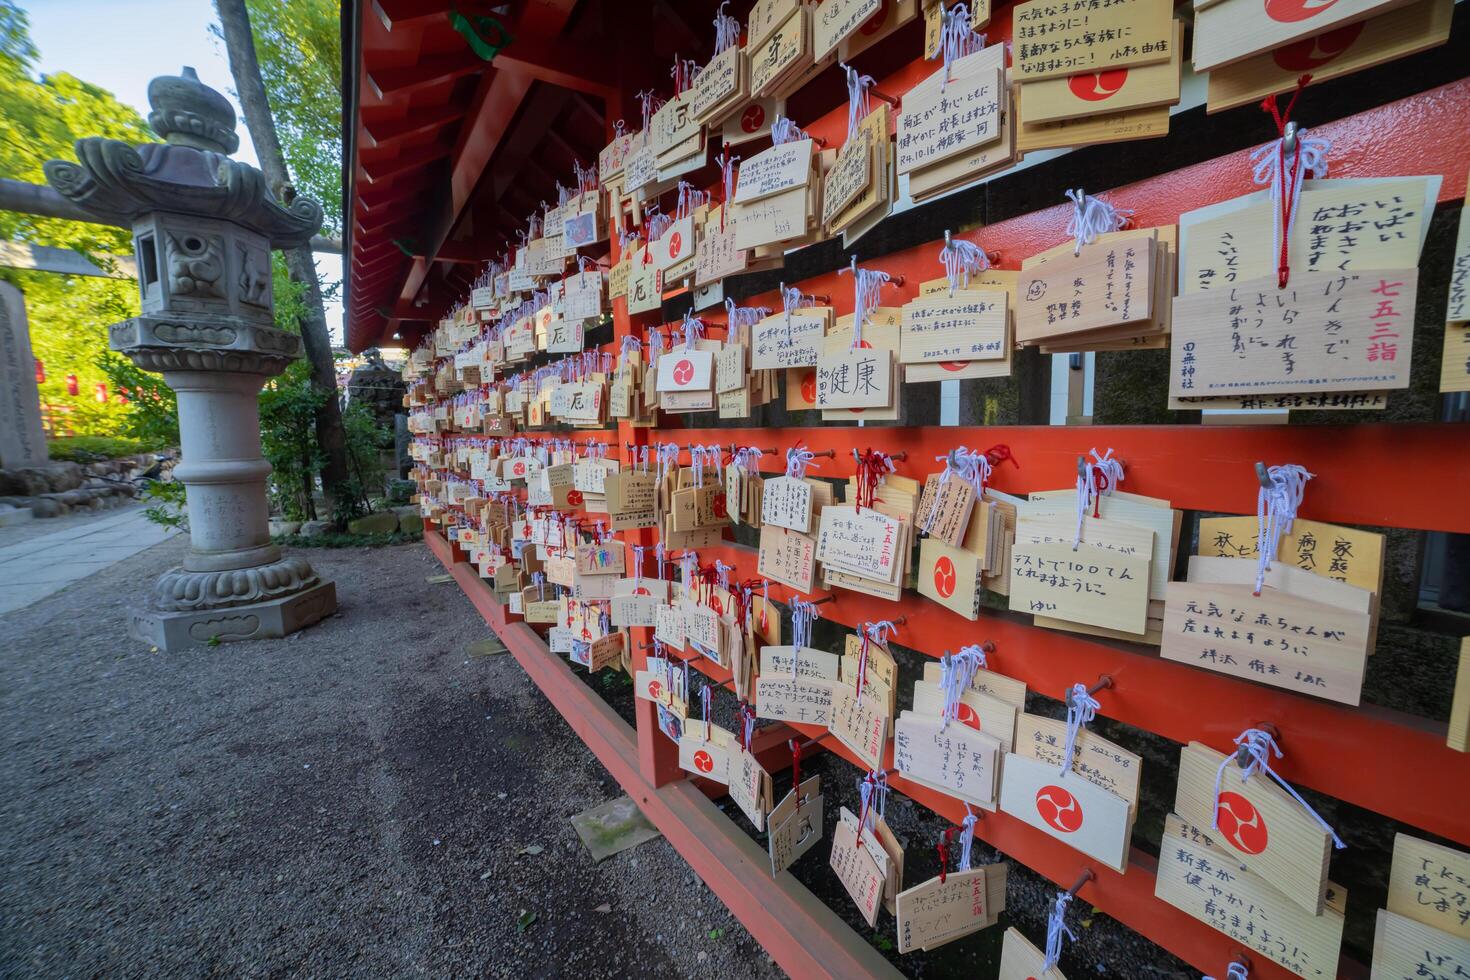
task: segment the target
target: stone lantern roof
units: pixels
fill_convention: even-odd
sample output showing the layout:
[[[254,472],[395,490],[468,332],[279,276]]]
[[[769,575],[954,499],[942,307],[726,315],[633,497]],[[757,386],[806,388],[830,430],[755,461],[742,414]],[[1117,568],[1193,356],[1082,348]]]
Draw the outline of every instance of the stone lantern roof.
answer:
[[[179,76],[156,77],[149,85],[150,125],[166,142],[135,145],[95,136],[76,141],[77,163],[52,159],[43,166],[48,182],[62,195],[85,211],[113,222],[131,224],[144,215],[160,211],[229,221],[268,240],[272,248],[288,248],[306,244],[322,227],[323,213],[319,203],[300,196],[284,206],[277,202],[260,170],[229,157],[239,146],[234,109],[221,94],[200,82],[194,69],[186,66]]]

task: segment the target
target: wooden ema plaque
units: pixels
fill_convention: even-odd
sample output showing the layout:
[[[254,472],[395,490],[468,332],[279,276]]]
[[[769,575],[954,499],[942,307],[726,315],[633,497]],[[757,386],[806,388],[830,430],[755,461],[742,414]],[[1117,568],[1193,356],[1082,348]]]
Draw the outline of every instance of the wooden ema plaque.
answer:
[[[1470,636],[1462,639],[1452,701],[1452,706],[1447,735],[1447,743],[1450,748],[1460,752],[1470,751]]]
[[[918,593],[972,621],[978,621],[981,605],[982,559],[966,549],[952,547],[933,537],[926,537],[921,544],[918,579]]]
[[[1417,285],[1417,270],[1365,270],[1347,277],[1325,273],[1293,273],[1287,289],[1278,291],[1275,276],[1242,282],[1238,286],[1183,295],[1175,299],[1171,363],[1170,396],[1269,394],[1298,390],[1321,392],[1381,390],[1407,387],[1413,338],[1413,314]]]
[[[1104,328],[1148,321],[1152,315],[1154,235],[1140,234],[1084,246],[1079,256],[1068,254],[1045,262],[1024,271],[1018,285],[1016,329],[1017,343],[1028,344]]]
[[[1318,84],[1437,46],[1448,40],[1454,0],[1418,0],[1407,5],[1355,23],[1339,30],[1331,29],[1211,70],[1208,74],[1207,112],[1214,113],[1243,105],[1259,103],[1268,95],[1291,92],[1303,71],[1311,71],[1313,82]]]
[[[894,765],[904,777],[990,811],[995,809],[1001,749],[999,740],[981,731],[956,722],[945,724],[939,719],[906,711],[901,713],[895,725]]]
[[[1282,532],[1278,546],[1278,560],[1307,572],[1372,592],[1381,592],[1383,575],[1383,536],[1378,533],[1298,518],[1289,532]],[[1258,519],[1254,517],[1226,517],[1200,519],[1198,555],[1255,560],[1257,555]]]
[[[895,913],[900,954],[917,949],[930,950],[995,924],[1005,907],[1006,865],[1003,863],[947,873],[942,881],[938,876],[898,893]]]
[[[1142,757],[1103,737],[1084,728],[1077,733],[1071,771],[1129,803],[1131,816],[1135,816],[1141,781]],[[1014,752],[1060,771],[1065,750],[1066,738],[1066,722],[1022,711],[1015,714]]]
[[[1328,859],[1332,848],[1331,836],[1296,800],[1267,775],[1257,774],[1242,782],[1236,761],[1228,762],[1223,775],[1217,815],[1215,805],[1216,775],[1226,756],[1194,741],[1181,750],[1175,811],[1183,820],[1206,829],[1220,850],[1231,853],[1230,867],[1257,874],[1285,898],[1311,915],[1321,915],[1326,900]],[[1211,831],[1217,817],[1219,826]]]
[[[1135,541],[1122,547],[1109,542],[1094,543],[1085,529],[1083,542],[1074,547],[1073,538],[1059,522],[1052,524],[1038,520],[1021,520],[1011,552],[1010,609],[1137,634],[1146,633],[1151,552],[1151,532],[1114,524],[1112,532],[1128,531]]]
[[[1444,932],[1381,908],[1377,914],[1372,964],[1374,978],[1449,978],[1470,975],[1470,941]]]
[[[1057,768],[1011,752],[1005,759],[1001,780],[1000,809],[1059,841],[1103,862],[1121,873],[1126,872],[1130,824],[1129,803],[1074,772],[1061,773]]]
[[[972,686],[962,692],[953,723],[984,732],[997,740],[1003,753],[1012,752],[1016,728],[1017,708],[1011,704]],[[940,675],[937,664],[927,665],[936,668],[932,672],[926,670],[925,679],[913,682],[913,710],[915,714],[937,719],[942,714],[943,694],[939,685]]]
[[[941,294],[912,301],[904,306],[900,335],[900,361],[905,364],[1002,359],[1006,354],[1007,330],[1009,319],[1006,292],[981,290],[960,290],[952,296]]]
[[[855,754],[868,771],[883,769],[882,760],[888,737],[889,718],[886,712],[886,705],[880,704],[873,698],[866,697],[859,701],[854,692],[845,684],[834,688],[832,704],[832,719],[828,727],[838,740]]]
[[[1067,980],[1058,968],[1044,969],[1045,959],[1043,952],[1037,948],[1016,929],[1008,928],[1003,938],[999,980]]]
[[[1102,8],[1085,0],[1027,0],[1013,9],[1013,36],[1016,78],[1022,82],[1168,61],[1174,44],[1175,31],[1170,0],[1125,0]]]
[[[872,844],[858,847],[857,819],[843,807],[834,835],[829,862],[830,866],[856,904],[861,915],[870,928],[874,926],[882,899],[886,875],[875,859]]]
[[[1026,83],[1023,94],[1028,122],[1041,123],[1176,104],[1179,100],[1184,24],[1176,20],[1174,43],[1168,60],[1130,68],[1118,68]]]
[[[1196,8],[1192,57],[1195,72],[1201,73],[1245,59],[1259,52],[1278,49],[1292,42],[1404,6],[1409,0],[1336,0],[1330,3],[1313,3],[1308,0],[1269,0],[1263,3],[1252,0],[1219,0]]]
[[[1336,883],[1327,883],[1321,915],[1308,912],[1275,889],[1276,875],[1264,878],[1252,871],[1237,868],[1236,851],[1221,845],[1219,836],[1206,825],[1195,825],[1176,814],[1168,814],[1160,850],[1155,895],[1263,957],[1308,980],[1327,980],[1337,977],[1347,895]]]
[[[733,735],[726,730],[698,721],[691,721],[685,727],[679,742],[679,764],[681,769],[694,775],[711,779],[722,784],[729,784],[730,749],[735,746]],[[722,733],[716,738],[716,732]]]
[[[1463,942],[1470,942],[1470,854],[1399,832],[1395,837],[1387,902],[1388,911],[1415,921]]]
[[[760,765],[757,759],[747,751],[737,746],[731,750],[729,792],[732,799],[758,832],[764,831],[766,814],[770,806],[772,792],[771,777]]]
[[[821,839],[823,832],[823,799],[820,789],[820,776],[813,776],[803,781],[799,789],[788,793],[771,811],[767,818],[768,834],[768,851],[773,876],[778,874],[804,855]]]
[[[1161,653],[1166,658],[1289,690],[1354,705],[1359,703],[1373,619],[1365,601],[1357,610],[1294,595],[1266,583],[1260,596],[1253,595],[1253,584],[1194,581],[1168,583]],[[1254,562],[1239,562],[1250,567],[1250,578],[1254,578]]]

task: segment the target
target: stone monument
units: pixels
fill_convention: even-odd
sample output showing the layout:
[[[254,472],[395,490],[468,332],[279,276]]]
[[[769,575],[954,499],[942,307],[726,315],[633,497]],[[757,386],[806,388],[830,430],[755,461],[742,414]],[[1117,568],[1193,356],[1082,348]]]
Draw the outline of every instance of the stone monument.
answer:
[[[301,337],[273,328],[270,249],[303,245],[321,228],[322,211],[318,203],[299,197],[284,206],[274,198],[261,171],[229,157],[239,147],[234,110],[222,95],[202,84],[191,67],[178,76],[157,77],[149,84],[150,125],[166,142],[135,146],[101,137],[76,142],[77,164],[52,159],[45,166],[46,179],[64,197],[94,217],[132,227],[143,315],[110,326],[110,345],[143,369],[160,373],[178,396],[182,458],[173,475],[186,485],[191,547],[183,563],[160,577],[145,608],[134,609],[129,628],[133,636],[169,650],[217,640],[281,637],[331,614],[336,608],[335,586],[319,577],[304,558],[284,555],[269,539],[266,479],[272,467],[262,458],[257,401],[259,389],[301,354]]]
[[[49,460],[41,419],[35,364],[30,344],[23,293],[9,282],[0,282],[0,469],[45,466]]]

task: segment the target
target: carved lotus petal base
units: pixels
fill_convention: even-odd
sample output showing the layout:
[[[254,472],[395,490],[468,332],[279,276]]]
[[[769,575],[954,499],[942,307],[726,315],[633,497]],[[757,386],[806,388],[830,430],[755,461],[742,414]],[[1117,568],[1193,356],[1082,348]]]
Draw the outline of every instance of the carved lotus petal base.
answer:
[[[162,575],[155,586],[152,604],[153,608],[167,611],[221,609],[250,604],[291,595],[308,589],[320,583],[319,576],[304,558],[292,555],[270,564],[248,568],[219,571],[188,571],[181,566],[171,569]]]

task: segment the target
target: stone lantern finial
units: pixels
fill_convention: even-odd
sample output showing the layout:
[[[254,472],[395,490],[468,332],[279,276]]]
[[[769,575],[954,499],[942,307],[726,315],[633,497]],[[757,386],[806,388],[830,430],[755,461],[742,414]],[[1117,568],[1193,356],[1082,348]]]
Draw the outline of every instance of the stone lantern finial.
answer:
[[[203,84],[192,66],[184,66],[179,76],[159,76],[151,80],[147,89],[151,111],[147,120],[155,132],[169,144],[187,146],[229,155],[239,148],[239,138],[236,132],[237,117],[229,101],[217,91]]]

